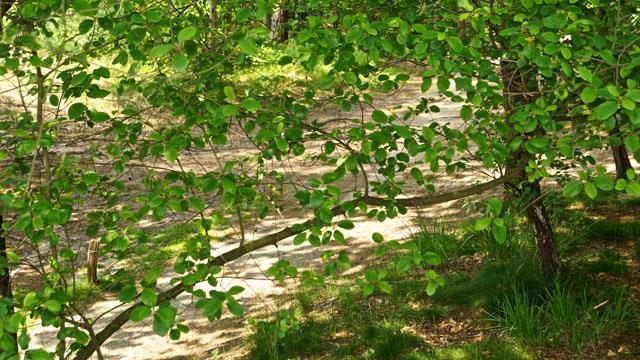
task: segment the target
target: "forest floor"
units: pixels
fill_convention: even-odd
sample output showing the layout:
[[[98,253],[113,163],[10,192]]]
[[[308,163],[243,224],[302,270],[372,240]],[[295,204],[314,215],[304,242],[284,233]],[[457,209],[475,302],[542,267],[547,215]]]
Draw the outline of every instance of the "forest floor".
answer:
[[[387,239],[410,239],[423,231],[420,226],[426,222],[456,223],[470,216],[463,201],[455,201],[426,208],[410,210],[408,214],[382,223],[364,217],[353,219],[356,224],[355,229],[346,232],[348,245],[314,248],[307,244],[294,246],[290,239],[244,256],[225,267],[225,274],[220,280],[219,288],[225,289],[237,285],[246,289],[238,298],[245,307],[245,315],[240,317],[225,315],[220,321],[208,322],[193,305],[193,298],[183,293],[174,302],[178,308],[178,316],[191,330],[175,342],[154,335],[150,321],[128,324],[104,344],[102,351],[106,358],[129,359],[184,359],[235,358],[247,356],[251,350],[245,338],[254,330],[246,324],[249,318],[261,318],[289,304],[290,298],[283,295],[297,292],[302,287],[298,281],[290,281],[280,284],[265,275],[266,270],[280,259],[286,259],[299,268],[321,269],[323,265],[320,255],[325,250],[345,250],[355,266],[344,273],[347,278],[363,271],[363,264],[370,265],[376,244],[370,240],[374,232],[380,233]],[[422,96],[434,98],[432,103],[440,107],[441,111],[413,119],[413,125],[419,125],[433,121],[448,122],[455,126],[463,126],[458,114],[460,105],[442,101],[434,90],[422,94],[419,81],[412,80],[394,94],[376,96],[375,107],[401,111],[416,104]],[[286,192],[292,207],[267,219],[251,223],[247,241],[302,221],[306,220],[306,212],[297,210],[290,192]],[[87,299],[88,313],[94,316],[105,313],[97,323],[98,330],[117,314],[119,302],[114,291],[110,293],[93,294]],[[455,189],[489,179],[487,175],[471,170],[467,170],[454,176],[440,175],[436,183],[439,189]],[[181,238],[185,225],[159,224],[148,224],[150,228],[159,228],[158,235],[168,259],[171,252],[175,252],[176,240]],[[287,173],[287,177],[308,180],[322,173],[324,167],[297,162],[284,163],[273,166]],[[191,158],[180,165],[199,173],[218,166],[209,152],[192,153]],[[219,150],[220,161],[224,161],[251,154],[253,150],[239,138]],[[315,115],[320,119],[350,118],[370,115],[370,110],[346,112],[332,108]],[[51,347],[54,329],[38,327],[32,333],[34,345]],[[236,241],[221,240],[215,248],[214,255],[221,254],[238,245]],[[237,227],[232,227],[215,234],[220,239],[237,238]],[[166,288],[173,273],[169,269],[158,282],[158,288]],[[88,239],[80,237],[75,247],[81,254],[85,252]],[[465,271],[472,272],[480,268],[482,262],[470,257],[471,267]],[[145,169],[128,173],[129,178],[136,179]],[[162,253],[150,261],[165,261]],[[324,357],[329,355],[325,350],[313,356]],[[599,164],[607,160],[604,154],[598,158]],[[81,152],[83,148],[59,150]],[[351,188],[354,184],[342,183],[343,188]],[[385,301],[375,296],[370,301]],[[78,220],[83,216],[76,213]],[[613,165],[608,161],[610,171]]]
[[[402,271],[393,260],[414,254],[406,250],[392,252],[368,261],[370,267],[387,272],[386,280],[394,287],[390,294],[378,290],[367,298],[351,276],[343,276],[327,284],[303,286],[291,296],[293,300],[287,310],[297,315],[299,322],[282,338],[278,336],[276,325],[288,312],[271,314],[255,327],[247,341],[250,359],[414,359],[635,359],[640,357],[640,314],[637,310],[640,299],[640,202],[613,198],[592,201],[586,198],[569,201],[551,193],[546,199],[556,230],[556,242],[567,272],[562,279],[545,280],[533,255],[535,249],[531,233],[521,224],[510,230],[507,244],[496,244],[488,231],[475,231],[471,220],[452,222],[446,220],[420,219],[420,231],[406,242],[415,244],[420,254],[429,251],[438,253],[445,261],[434,269],[445,279],[445,284],[432,296],[427,296],[424,270],[414,269]]]

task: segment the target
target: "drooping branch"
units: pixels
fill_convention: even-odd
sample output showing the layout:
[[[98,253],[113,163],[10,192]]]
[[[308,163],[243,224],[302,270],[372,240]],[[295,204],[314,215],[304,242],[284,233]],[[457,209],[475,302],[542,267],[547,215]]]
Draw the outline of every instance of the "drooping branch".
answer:
[[[507,183],[513,182],[518,180],[522,173],[519,171],[512,171],[507,174],[496,179],[451,192],[440,194],[422,196],[407,198],[401,198],[393,200],[393,203],[409,207],[426,206],[437,204],[460,199],[485,192]],[[366,196],[362,200],[369,205],[384,205],[390,201],[379,197],[372,197]]]
[[[479,194],[498,187],[504,184],[516,181],[521,177],[522,171],[520,166],[499,178],[448,193],[392,200],[393,203],[411,207],[416,206],[427,206],[465,198],[470,196]],[[223,265],[254,251],[277,243],[312,227],[316,224],[318,220],[314,218],[295,226],[291,226],[256,240],[244,244],[212,259],[209,265]],[[79,360],[87,360],[96,350],[100,346],[129,321],[129,315],[134,309],[143,303],[140,301],[129,307],[119,314],[85,346],[80,349],[74,359]],[[175,298],[185,291],[185,287],[180,283],[159,294],[158,303]],[[369,205],[381,206],[390,201],[383,198],[367,196],[359,199]],[[333,217],[344,214],[345,210],[339,205],[330,210]]]

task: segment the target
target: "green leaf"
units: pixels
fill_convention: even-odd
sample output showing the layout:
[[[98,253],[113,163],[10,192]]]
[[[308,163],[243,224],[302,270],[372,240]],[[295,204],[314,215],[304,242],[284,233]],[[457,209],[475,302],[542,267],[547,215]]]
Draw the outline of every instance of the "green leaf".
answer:
[[[587,87],[585,88],[584,88],[580,95],[581,98],[585,104],[589,104],[596,100],[597,96],[597,91],[595,88],[591,87]]]
[[[27,351],[26,352],[26,359],[33,360],[53,360],[54,358],[54,354],[46,351],[42,349],[32,349]]]
[[[374,121],[382,123],[387,121],[388,117],[387,116],[383,111],[377,109],[372,112],[372,118]]]
[[[143,320],[148,317],[151,313],[151,311],[149,307],[144,305],[137,306],[129,315],[130,320],[134,322],[139,322]]]
[[[507,230],[505,226],[503,226],[496,225],[492,227],[492,232],[493,236],[498,243],[502,243],[506,242]]]
[[[423,255],[424,260],[429,264],[435,266],[440,265],[442,262],[441,257],[437,254],[433,252],[425,252]]]
[[[227,306],[230,312],[233,314],[237,316],[241,316],[244,312],[243,306],[238,303],[239,302],[233,301],[228,301],[227,304]]]
[[[173,48],[173,44],[163,44],[153,47],[149,53],[150,56],[154,58],[159,58],[163,57],[169,53]]]
[[[152,289],[148,288],[144,288],[140,294],[140,297],[143,303],[148,306],[151,307],[156,305],[158,299],[157,295]]]
[[[564,185],[562,192],[563,197],[574,197],[580,194],[581,191],[583,186],[581,182],[573,180]]]
[[[132,284],[128,284],[128,285],[123,286],[118,295],[118,298],[121,302],[126,303],[131,302],[135,297],[137,293],[136,287]]]
[[[640,184],[636,183],[630,183],[632,184],[627,184],[626,189],[625,189],[628,195],[629,194],[630,196],[634,196],[636,197],[640,196]]]
[[[612,117],[616,113],[618,106],[615,101],[606,101],[595,108],[593,113],[594,117],[598,120],[606,120]]]
[[[78,32],[81,34],[83,34],[87,33],[92,29],[94,25],[94,21],[90,19],[86,19],[86,20],[81,21],[78,27]]]
[[[346,229],[352,229],[355,227],[352,221],[348,220],[341,220],[336,224],[340,227]]]
[[[255,112],[261,109],[261,105],[259,102],[252,98],[246,98],[239,104],[249,112]]]
[[[306,234],[304,233],[299,233],[294,237],[293,242],[294,245],[299,245],[305,242],[306,240]]]
[[[227,99],[234,100],[236,99],[236,95],[234,90],[233,87],[229,86],[225,86],[223,89],[223,91]]]
[[[628,180],[634,180],[636,178],[636,174],[633,168],[630,168],[625,171],[625,174]]]
[[[241,51],[249,55],[256,55],[259,53],[259,49],[255,44],[253,40],[247,37],[243,38],[238,41],[238,45]]]
[[[232,296],[233,296],[237,295],[241,293],[245,290],[243,287],[239,286],[233,286],[227,291],[227,295]]]
[[[538,149],[545,150],[548,144],[548,139],[543,137],[536,137],[530,140],[531,145]]]
[[[234,115],[237,114],[238,107],[235,105],[230,104],[226,104],[220,107],[222,113],[225,117],[229,117]]]
[[[372,240],[377,243],[381,243],[385,240],[384,239],[383,235],[377,232],[374,232],[372,235]]]
[[[485,229],[490,225],[492,221],[491,218],[485,217],[476,220],[474,227],[475,230],[480,231]]]
[[[314,32],[310,29],[304,29],[297,34],[296,40],[301,43],[303,43],[310,39],[312,37],[313,33]]]
[[[168,301],[161,304],[156,313],[156,315],[159,319],[168,324],[173,324],[175,321],[176,313],[176,309],[170,305],[169,305]]]
[[[87,0],[72,0],[71,3],[71,7],[75,10],[79,12],[92,9],[93,5]]]
[[[543,22],[546,27],[552,29],[560,29],[566,24],[567,20],[566,16],[559,14],[556,13],[543,19]]]
[[[628,89],[627,97],[637,103],[640,103],[640,90],[638,89],[630,89],[629,91]]]
[[[175,162],[177,158],[178,152],[177,154],[177,150],[171,147],[167,147],[163,152],[163,155],[167,161],[171,162]]]
[[[466,121],[470,120],[472,117],[473,113],[472,109],[468,105],[464,105],[461,110],[460,113],[461,118]]]
[[[187,68],[189,63],[189,59],[183,54],[178,54],[173,57],[172,62],[173,67],[178,71],[183,71]]]
[[[324,200],[324,195],[322,191],[316,190],[312,192],[309,198],[309,206],[312,208],[317,208],[323,204]]]
[[[604,174],[600,174],[602,175],[599,175],[593,179],[594,184],[600,189],[604,191],[610,191],[614,189],[614,181],[610,178]]]
[[[450,47],[454,52],[458,53],[462,52],[464,48],[464,44],[460,38],[453,36],[447,37],[447,41]]]
[[[54,312],[56,313],[61,311],[62,309],[62,305],[59,301],[51,299],[44,302],[44,305],[49,311]]]
[[[184,43],[184,42],[193,38],[197,33],[197,27],[193,26],[189,26],[182,29],[178,34],[178,40],[180,43]]]
[[[196,196],[193,196],[189,198],[188,202],[191,209],[198,213],[203,212],[205,209],[205,204],[203,200]]]
[[[23,306],[26,308],[30,308],[36,304],[37,302],[37,293],[33,292],[30,292],[24,297],[23,302]]]
[[[78,119],[84,115],[87,109],[85,105],[81,103],[74,103],[69,107],[68,111],[68,115],[70,119]]]
[[[534,6],[535,3],[534,0],[520,0],[521,3],[525,8],[529,9]]]
[[[164,321],[159,317],[157,313],[154,316],[153,329],[154,333],[160,336],[165,336],[170,329],[171,328],[171,324]]]
[[[396,262],[396,266],[395,267],[398,272],[405,272],[412,268],[414,266],[414,262],[413,257],[407,256],[403,256]]]
[[[592,199],[594,199],[597,197],[598,191],[596,187],[593,183],[589,182],[584,185],[584,190],[588,197]]]
[[[579,76],[588,82],[591,83],[593,79],[593,76],[591,70],[587,69],[586,67],[580,66],[577,68],[578,74]]]
[[[433,283],[435,282],[430,282],[427,284],[426,291],[427,295],[430,296],[434,295],[437,289],[437,284]]]
[[[457,0],[457,6],[461,8],[468,11],[473,11],[474,9],[473,5],[471,4],[470,0]]]
[[[367,296],[371,295],[374,291],[374,287],[373,284],[367,283],[362,286],[363,292],[364,295]]]
[[[389,283],[388,283],[385,281],[380,281],[378,285],[379,285],[380,290],[385,293],[389,294],[393,292],[393,290]]]
[[[443,76],[439,76],[437,80],[437,87],[440,92],[447,92],[450,86],[450,80],[447,78]]]
[[[37,7],[35,3],[26,3],[22,8],[22,16],[25,18],[36,18],[37,14]]]

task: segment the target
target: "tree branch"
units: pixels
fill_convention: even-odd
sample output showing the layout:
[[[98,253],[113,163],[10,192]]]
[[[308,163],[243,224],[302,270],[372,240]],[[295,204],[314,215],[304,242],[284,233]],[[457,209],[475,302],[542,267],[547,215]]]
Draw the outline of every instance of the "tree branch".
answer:
[[[442,194],[390,200],[382,198],[366,196],[360,199],[369,205],[381,206],[389,202],[406,206],[426,206],[464,198],[485,192],[506,183],[517,181],[522,175],[521,167],[518,168],[499,178],[462,189]],[[242,245],[212,259],[208,264],[213,265],[223,265],[251,252],[267,246],[274,245],[280,241],[300,233],[291,227],[287,228]],[[119,314],[85,346],[78,351],[74,360],[86,360],[108,339],[117,331],[129,321],[129,314],[143,302],[137,302]],[[159,294],[158,303],[175,298],[186,290],[181,283]],[[296,229],[308,229],[315,225],[317,221],[313,218],[296,226]],[[345,213],[341,206],[335,206],[331,211],[333,217]]]

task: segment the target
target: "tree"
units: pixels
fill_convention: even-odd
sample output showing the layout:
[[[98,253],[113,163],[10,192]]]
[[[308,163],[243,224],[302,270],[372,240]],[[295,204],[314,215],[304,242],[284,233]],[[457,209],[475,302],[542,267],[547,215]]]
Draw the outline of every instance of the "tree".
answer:
[[[0,128],[3,165],[0,204],[9,223],[4,263],[33,269],[42,279],[42,287],[13,298],[3,295],[8,310],[0,309],[4,326],[0,341],[5,359],[15,355],[16,343],[33,358],[52,358],[44,349],[30,349],[26,319],[30,317],[59,329],[56,353],[59,358],[88,359],[94,352],[101,358],[100,347],[127,322],[152,318],[155,333],[175,339],[186,330],[169,301],[185,291],[195,297],[195,305],[212,321],[227,311],[240,315],[239,288],[202,292],[195,287],[204,280],[215,286],[223,265],[255,250],[292,237],[295,244],[307,242],[315,246],[346,241],[341,230],[354,227],[350,218],[360,213],[380,220],[403,215],[410,206],[424,206],[468,197],[503,187],[520,199],[517,210],[525,213],[536,239],[541,266],[552,277],[561,269],[540,185],[547,178],[558,179],[566,197],[618,190],[633,196],[640,195],[638,179],[632,169],[615,182],[596,163],[591,151],[621,144],[608,134],[616,133],[635,157],[640,158],[638,66],[636,1],[562,1],[540,4],[534,1],[443,1],[425,4],[412,1],[309,1],[302,4],[280,3],[278,10],[292,14],[285,43],[275,45],[262,21],[277,8],[272,1],[187,2],[25,0],[8,9],[0,51],[3,59],[0,72],[19,83],[20,107]],[[70,233],[80,223],[86,240],[100,245],[101,259],[118,263],[153,250],[152,233],[143,222],[159,222],[170,217],[193,223],[197,229],[175,261],[170,289],[157,288],[162,267],[117,267],[121,280],[117,297],[128,306],[99,331],[78,302],[76,261],[88,247],[75,243]],[[384,92],[393,92],[411,79],[412,74],[389,75],[385,70],[398,63],[414,65],[425,92],[434,85],[439,93],[460,106],[461,126],[435,122],[414,126],[410,118],[440,110],[425,98],[404,114],[375,107],[373,84]],[[265,48],[271,46],[280,65],[290,64],[305,72],[323,71],[319,80],[294,87],[241,83],[236,74],[257,68]],[[309,219],[252,241],[245,241],[244,224],[251,218],[263,219],[284,205],[287,193],[295,193],[295,210],[309,212]],[[490,231],[498,242],[507,242],[510,221],[505,204],[493,197],[482,201],[486,207],[475,228]],[[473,166],[495,175],[493,179],[453,191],[443,192],[435,186],[442,171],[450,175]],[[308,157],[325,166],[319,176],[295,183],[275,163]],[[431,268],[441,261],[434,253],[397,261],[401,270],[423,267],[429,295],[444,283]],[[238,247],[213,257],[211,232],[225,222],[239,224]],[[326,103],[363,110],[360,118],[340,123],[316,121],[309,115]],[[249,154],[226,161],[221,155],[232,133],[242,133],[255,149]],[[365,294],[392,290],[383,273],[369,268],[358,282]],[[268,271],[273,277],[299,276],[318,282],[323,276],[309,271],[300,273],[284,260]],[[327,276],[350,264],[345,252],[327,254]],[[213,166],[189,167],[187,163],[195,151],[211,153]],[[404,246],[399,241],[385,241],[377,233],[378,252]],[[87,143],[79,155],[61,151]],[[12,250],[19,243],[29,252],[13,256]],[[351,190],[340,185],[347,178],[359,185]],[[117,107],[105,107],[106,100],[117,100]],[[80,136],[67,136],[68,129],[79,131]],[[415,183],[410,186],[400,180],[405,176]],[[410,192],[417,185],[422,194]]]

